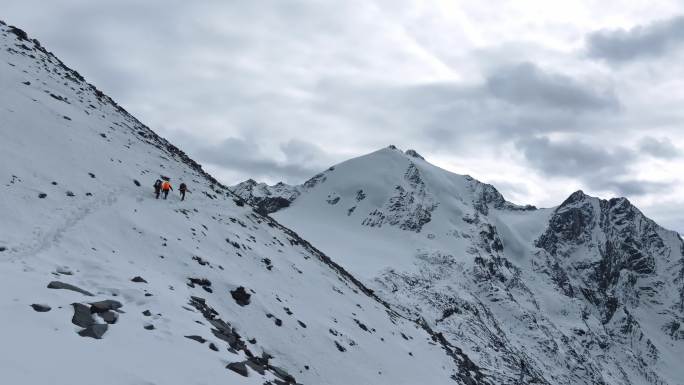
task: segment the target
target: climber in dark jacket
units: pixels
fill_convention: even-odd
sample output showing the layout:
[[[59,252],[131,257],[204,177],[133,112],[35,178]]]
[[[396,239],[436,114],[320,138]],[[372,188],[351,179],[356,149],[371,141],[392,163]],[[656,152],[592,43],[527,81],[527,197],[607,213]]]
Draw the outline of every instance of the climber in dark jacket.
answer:
[[[181,201],[184,201],[186,192],[189,192],[185,183],[181,183],[179,187],[179,191],[181,196]]]
[[[153,187],[154,187],[155,195],[156,199],[159,199],[160,194],[162,186],[162,181],[159,179],[157,179],[154,184]]]

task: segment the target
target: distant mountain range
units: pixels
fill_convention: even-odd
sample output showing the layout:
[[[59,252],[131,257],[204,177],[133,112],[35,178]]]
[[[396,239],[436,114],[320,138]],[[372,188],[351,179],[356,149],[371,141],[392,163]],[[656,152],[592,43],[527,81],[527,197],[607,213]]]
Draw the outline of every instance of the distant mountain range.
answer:
[[[684,378],[678,359],[684,352],[684,256],[684,244],[678,234],[658,226],[624,198],[604,200],[576,191],[557,207],[542,209],[509,203],[493,186],[437,168],[411,149],[405,152],[393,146],[335,165],[298,187],[281,184],[270,186],[250,180],[231,187],[236,194],[300,234],[363,281],[403,316],[420,320],[464,351],[494,384],[681,384]]]

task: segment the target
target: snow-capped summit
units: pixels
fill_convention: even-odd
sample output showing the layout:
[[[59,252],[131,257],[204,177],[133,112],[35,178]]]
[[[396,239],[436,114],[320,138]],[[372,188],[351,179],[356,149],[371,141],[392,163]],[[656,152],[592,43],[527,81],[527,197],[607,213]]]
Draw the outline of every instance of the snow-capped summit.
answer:
[[[684,245],[678,234],[664,229],[646,217],[624,197],[604,200],[576,191],[556,208],[539,209],[510,203],[492,186],[436,167],[412,150],[404,152],[393,146],[337,164],[301,185],[287,187],[298,194],[288,197],[289,204],[271,212],[273,217],[295,230],[360,278],[393,307],[408,318],[419,318],[453,344],[459,346],[497,384],[543,383],[548,384],[681,384],[684,373],[677,361],[684,353]],[[241,197],[253,199],[242,190]]]
[[[483,373],[463,352],[425,324],[397,313],[350,273],[293,231],[258,213],[205,172],[183,152],[153,132],[21,30],[0,22],[0,287],[0,377],[3,384],[326,384],[490,384]],[[176,189],[184,181],[191,192],[183,202],[173,190],[167,199],[155,199],[152,184],[165,175]],[[285,185],[274,187],[290,200]],[[253,181],[251,191],[261,191]]]

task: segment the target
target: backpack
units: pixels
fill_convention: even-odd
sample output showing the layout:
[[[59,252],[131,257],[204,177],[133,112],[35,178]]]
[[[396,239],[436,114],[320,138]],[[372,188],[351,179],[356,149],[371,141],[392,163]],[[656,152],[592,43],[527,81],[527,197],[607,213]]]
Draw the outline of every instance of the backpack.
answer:
[[[157,179],[159,180],[156,180],[153,186],[156,190],[156,188],[161,188],[161,184],[162,184],[161,180]]]
[[[180,191],[186,191],[187,187],[185,183],[181,183],[179,187]]]

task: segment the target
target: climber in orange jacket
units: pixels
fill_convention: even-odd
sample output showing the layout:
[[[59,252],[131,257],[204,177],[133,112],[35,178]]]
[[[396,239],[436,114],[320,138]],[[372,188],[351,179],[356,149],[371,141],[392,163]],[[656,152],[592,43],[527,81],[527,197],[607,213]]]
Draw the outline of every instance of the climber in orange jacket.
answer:
[[[169,192],[169,191],[173,190],[173,189],[169,180],[164,180],[162,183],[161,188],[164,195],[164,199],[166,200],[168,196]]]

